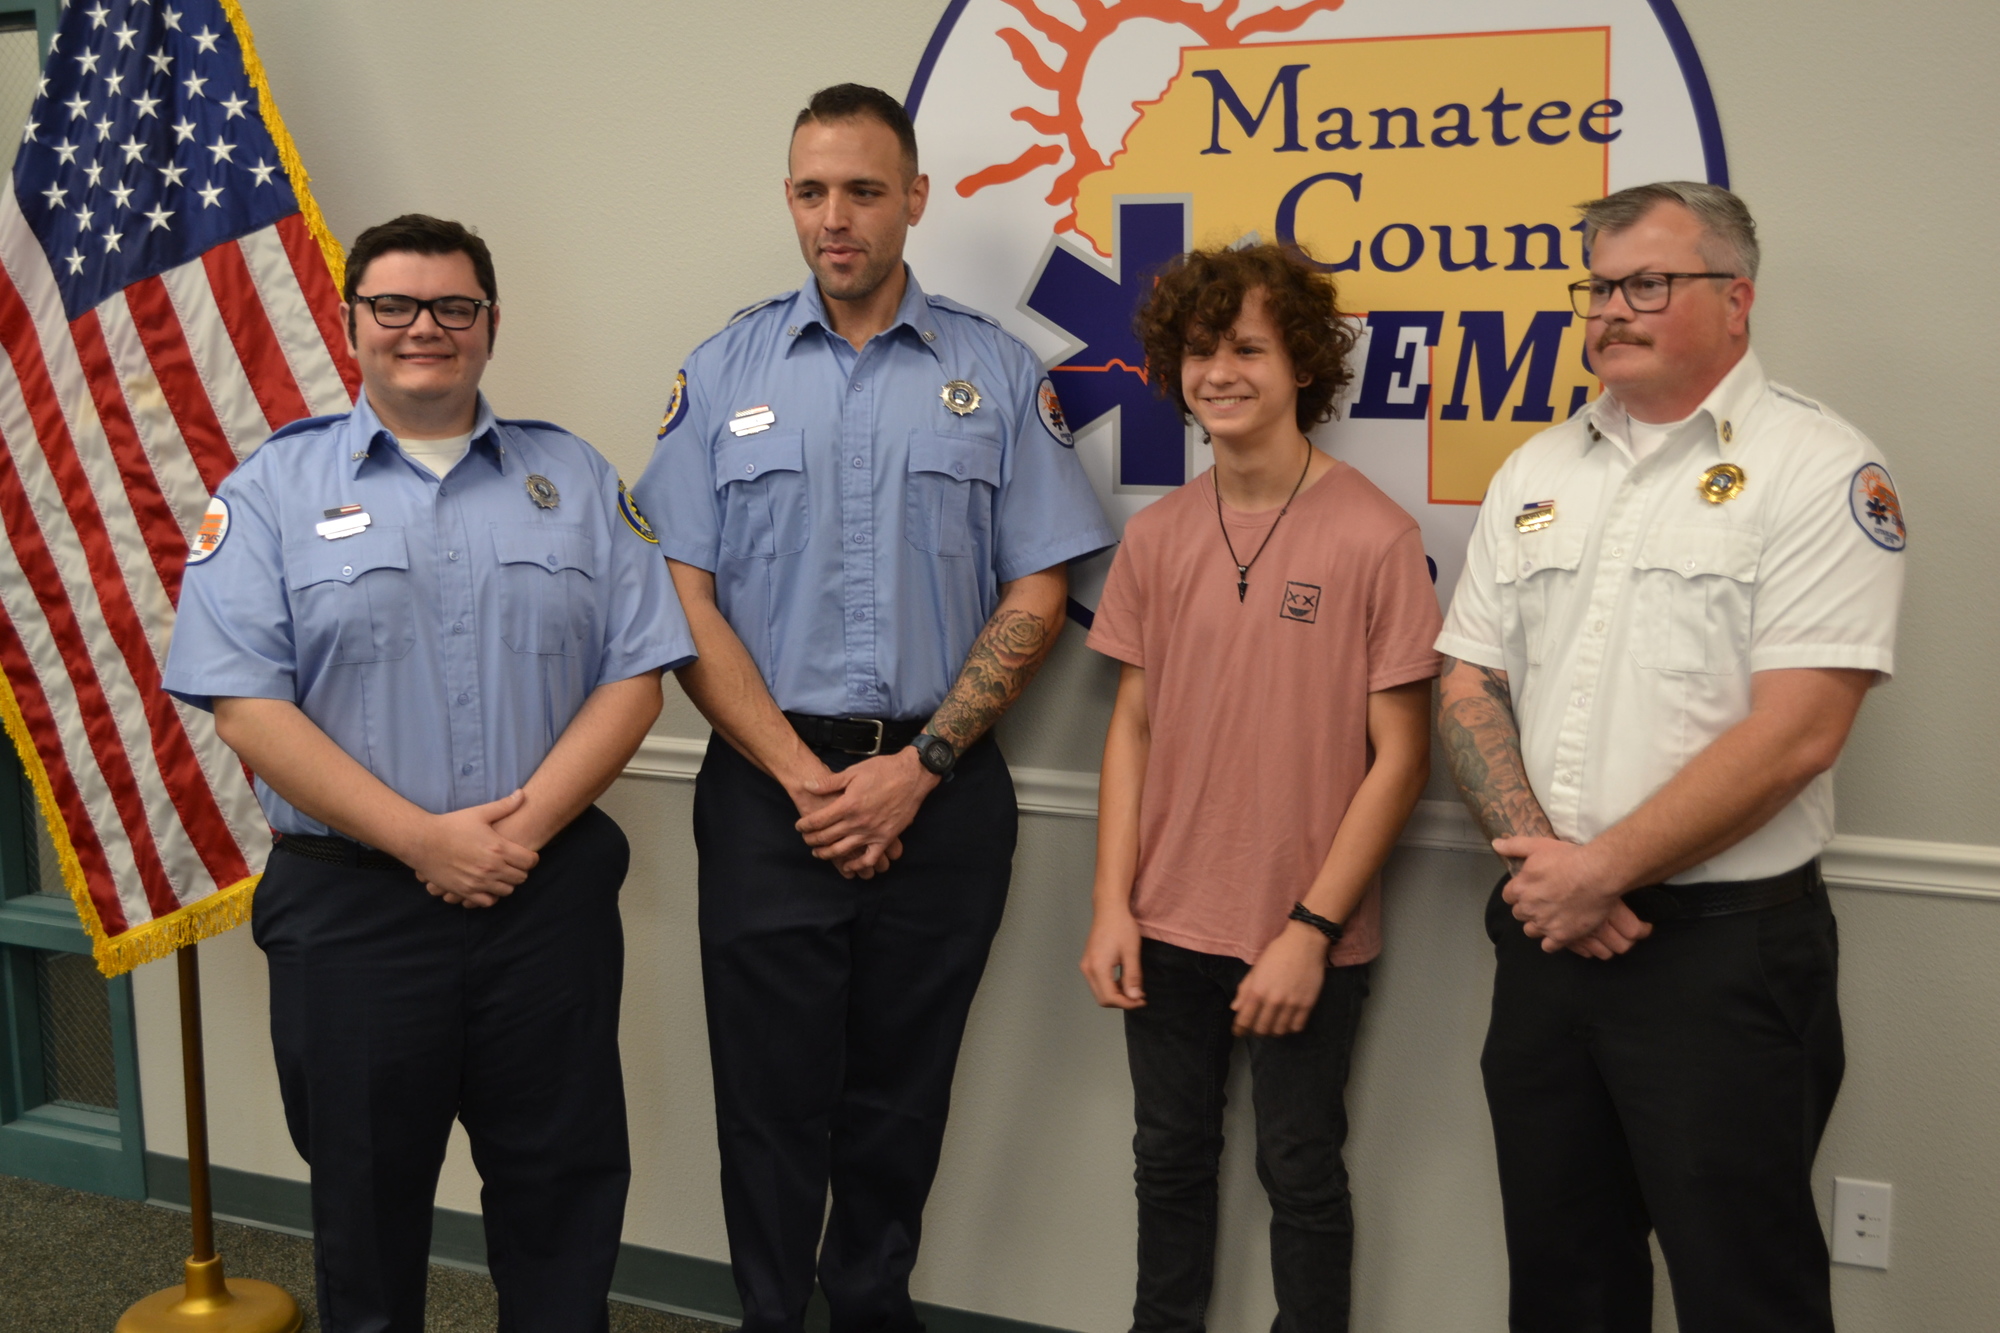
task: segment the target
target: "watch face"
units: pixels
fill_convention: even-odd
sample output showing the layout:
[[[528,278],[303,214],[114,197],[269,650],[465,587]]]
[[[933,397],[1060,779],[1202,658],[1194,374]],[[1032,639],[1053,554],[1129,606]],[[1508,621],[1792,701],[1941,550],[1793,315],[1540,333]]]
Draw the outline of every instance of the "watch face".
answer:
[[[919,758],[927,769],[935,774],[942,775],[950,771],[955,761],[955,752],[949,743],[938,737],[926,736],[918,741]]]

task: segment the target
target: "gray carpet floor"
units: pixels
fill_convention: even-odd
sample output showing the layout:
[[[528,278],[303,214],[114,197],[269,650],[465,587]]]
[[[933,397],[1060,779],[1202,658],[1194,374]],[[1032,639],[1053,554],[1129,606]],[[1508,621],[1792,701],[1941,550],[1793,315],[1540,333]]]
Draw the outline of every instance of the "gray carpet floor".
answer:
[[[8,1333],[108,1333],[126,1308],[149,1293],[179,1284],[190,1245],[190,1218],[183,1212],[0,1176],[0,1329]],[[285,1287],[305,1310],[304,1330],[316,1333],[310,1241],[289,1235],[218,1221],[216,1242],[228,1276],[262,1279]],[[496,1327],[497,1309],[493,1285],[484,1273],[433,1265],[429,1278],[427,1333],[488,1333]],[[723,1326],[614,1301],[610,1305],[612,1333],[727,1333]]]

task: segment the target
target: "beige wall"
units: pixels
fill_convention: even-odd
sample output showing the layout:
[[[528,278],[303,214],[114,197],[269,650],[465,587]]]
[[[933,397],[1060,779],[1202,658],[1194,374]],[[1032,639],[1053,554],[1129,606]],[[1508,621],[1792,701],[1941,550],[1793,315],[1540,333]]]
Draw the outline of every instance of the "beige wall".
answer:
[[[576,5],[244,0],[280,102],[339,236],[409,207],[472,220],[495,246],[508,315],[488,386],[501,411],[555,418],[590,438],[632,479],[644,464],[668,379],[684,353],[740,305],[797,284],[801,270],[778,195],[785,125],[807,91],[844,77],[904,90],[942,5],[938,0]],[[1985,668],[2000,647],[1993,572],[2000,564],[2000,477],[1984,408],[1995,383],[1986,333],[2000,304],[1990,127],[2000,116],[1990,57],[2000,46],[2000,9],[1970,0],[1883,6],[1848,0],[1689,0],[1681,5],[1716,90],[1736,183],[1761,218],[1767,248],[1756,341],[1773,376],[1834,404],[1887,450],[1913,523],[1899,678],[1870,701],[1840,774],[1842,831],[1941,842],[1994,844],[1999,713]],[[1123,1328],[1132,1269],[1128,1102],[1116,1019],[1091,1007],[1072,966],[1086,921],[1091,823],[1034,815],[1025,820],[1011,911],[973,1021],[917,1286],[927,1299],[1082,1330]],[[1990,1201],[2000,1177],[2000,902],[1840,891],[1850,1075],[1817,1170],[1896,1184],[1894,1268],[1835,1271],[1836,1299],[1849,1330],[1984,1330],[2000,1305],[2000,1222]],[[1490,966],[1477,911],[1493,867],[1460,853],[1402,852],[1390,873],[1390,950],[1379,969],[1356,1076],[1352,1157],[1360,1201],[1356,1327],[1414,1333],[1500,1327],[1505,1288],[1496,1191],[1476,1065]],[[626,1238],[683,1253],[723,1257],[694,942],[687,785],[627,779],[606,800],[636,847],[625,899],[629,954],[624,1037],[638,1170]],[[303,1176],[283,1132],[265,1035],[261,959],[241,932],[205,946],[216,1160],[242,1169]],[[1074,632],[1004,737],[1017,764],[1093,768],[1108,679]],[[1232,1140],[1217,1333],[1249,1333],[1269,1320],[1260,1204],[1238,1132]],[[145,969],[139,986],[149,1146],[175,1153],[182,1142],[171,973]],[[477,1183],[461,1150],[449,1166],[441,1203],[475,1208]],[[700,736],[699,718],[676,696],[660,731]]]

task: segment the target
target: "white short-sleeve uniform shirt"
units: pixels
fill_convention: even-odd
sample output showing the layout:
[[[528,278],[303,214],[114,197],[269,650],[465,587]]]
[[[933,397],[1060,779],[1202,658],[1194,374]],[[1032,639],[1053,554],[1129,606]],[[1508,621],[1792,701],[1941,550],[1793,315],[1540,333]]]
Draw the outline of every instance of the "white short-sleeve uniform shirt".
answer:
[[[1854,427],[1817,403],[1767,380],[1754,353],[1747,353],[1695,412],[1643,461],[1633,461],[1626,416],[1609,393],[1520,447],[1490,483],[1437,649],[1456,658],[1507,673],[1529,781],[1560,838],[1586,842],[1626,816],[1750,709],[1752,673],[1786,668],[1851,668],[1891,674],[1906,535],[1899,503],[1879,450]],[[1832,776],[1825,773],[1761,829],[1726,851],[1674,877],[1677,884],[1760,878],[1786,872],[1818,854],[1834,833]],[[1704,486],[1711,470],[1728,463],[1741,471],[1741,489],[1725,500],[1729,473]]]

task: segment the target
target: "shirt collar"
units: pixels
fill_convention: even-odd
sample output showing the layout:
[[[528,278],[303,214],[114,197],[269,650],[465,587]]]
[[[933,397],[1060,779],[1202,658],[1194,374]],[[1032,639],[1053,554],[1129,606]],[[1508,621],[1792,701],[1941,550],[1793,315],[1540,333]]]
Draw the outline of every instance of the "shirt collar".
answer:
[[[350,462],[349,477],[355,477],[379,448],[398,448],[393,435],[374,412],[364,388],[357,396],[349,418]],[[497,419],[483,393],[478,394],[473,430],[468,450],[481,454],[501,473],[506,471],[505,449],[500,440]]]
[[[906,327],[936,356],[939,337],[931,305],[909,266],[904,264],[905,292],[894,318],[884,334]],[[809,277],[796,294],[795,319],[786,331],[796,347],[798,338],[808,330],[817,327],[836,337],[815,277]]]
[[[1742,357],[1702,401],[1691,416],[1707,415],[1709,429],[1720,453],[1726,456],[1733,452],[1733,443],[1745,420],[1769,383],[1754,350],[1746,349]],[[1609,439],[1628,441],[1628,415],[1610,392],[1605,392],[1593,401],[1586,414],[1586,424],[1593,444]]]

